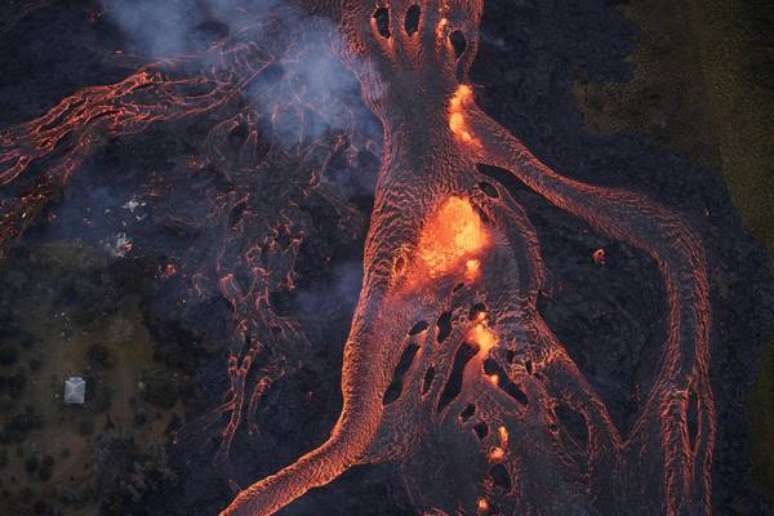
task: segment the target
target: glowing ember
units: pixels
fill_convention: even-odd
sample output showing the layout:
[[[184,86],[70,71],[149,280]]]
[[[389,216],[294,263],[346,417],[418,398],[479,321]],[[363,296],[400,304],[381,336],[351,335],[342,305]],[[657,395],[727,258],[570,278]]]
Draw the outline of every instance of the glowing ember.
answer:
[[[469,201],[458,197],[449,197],[439,208],[422,230],[418,245],[418,254],[432,279],[459,270],[463,264],[466,279],[473,280],[479,276],[480,262],[477,258],[490,244],[490,235]]]
[[[489,461],[493,463],[500,462],[505,458],[505,452],[503,448],[499,447],[493,447],[490,451],[488,457]]]
[[[600,248],[600,249],[595,250],[592,255],[593,262],[599,265],[605,265],[606,263],[606,254],[605,250]]]
[[[471,328],[466,337],[468,341],[477,345],[479,349],[479,353],[478,356],[484,359],[488,356],[490,352],[498,343],[498,337],[486,324],[485,316],[483,316],[481,320]]]
[[[473,103],[473,98],[472,89],[467,84],[462,84],[457,89],[449,104],[449,128],[456,137],[466,144],[477,146],[480,145],[480,141],[473,136],[465,118],[465,108]]]
[[[501,446],[503,447],[507,446],[508,440],[508,436],[509,438],[508,432],[505,426],[500,426],[498,429],[498,433]]]
[[[161,278],[167,279],[173,276],[178,273],[178,268],[176,264],[172,263],[168,263],[161,269]]]
[[[476,259],[471,259],[466,261],[464,278],[467,282],[471,283],[475,281],[480,277],[481,273],[481,267],[480,260]]]

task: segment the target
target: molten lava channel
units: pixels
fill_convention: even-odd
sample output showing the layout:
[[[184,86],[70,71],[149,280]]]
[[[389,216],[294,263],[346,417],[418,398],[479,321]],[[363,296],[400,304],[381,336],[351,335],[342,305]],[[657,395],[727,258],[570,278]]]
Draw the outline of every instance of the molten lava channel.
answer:
[[[490,247],[492,239],[488,229],[484,225],[479,215],[475,210],[469,200],[460,197],[452,196],[443,202],[422,228],[418,243],[418,271],[425,280],[433,280],[451,274],[459,275],[467,281],[472,282],[479,278],[481,273],[481,256]]]
[[[480,320],[476,322],[467,335],[467,340],[478,346],[479,350],[478,356],[483,360],[488,356],[490,352],[498,343],[498,337],[488,325],[484,316],[481,316]]]
[[[345,349],[342,376],[343,410],[329,440],[291,464],[242,490],[222,515],[270,515],[311,490],[331,482],[354,464],[377,458],[405,459],[420,449],[412,443],[417,433],[408,423],[420,419],[407,409],[390,439],[378,439],[389,421],[384,415],[380,383],[395,367],[403,340],[390,339],[370,310],[389,310],[396,298],[381,294],[380,274],[382,265],[408,248],[415,251],[394,263],[402,297],[423,296],[425,304],[441,311],[437,287],[450,281],[472,284],[480,281],[494,237],[465,193],[467,186],[483,180],[474,164],[500,168],[554,205],[578,217],[605,236],[626,243],[648,254],[658,264],[666,291],[666,337],[660,365],[628,436],[615,427],[603,402],[538,315],[535,295],[522,300],[499,284],[476,285],[470,291],[492,306],[492,323],[483,311],[470,321],[463,338],[478,350],[466,364],[465,377],[498,385],[531,411],[526,416],[483,396],[476,400],[476,428],[497,422],[497,433],[479,433],[489,463],[514,476],[514,488],[498,492],[488,489],[466,501],[466,513],[489,513],[519,506],[522,512],[618,514],[623,506],[631,514],[712,514],[712,465],[716,430],[714,400],[709,378],[711,310],[706,258],[701,240],[682,216],[635,193],[580,183],[560,175],[534,156],[526,145],[477,107],[471,87],[465,83],[477,49],[484,0],[392,0],[375,4],[358,0],[285,0],[307,13],[334,19],[346,44],[332,46],[361,82],[364,101],[385,125],[383,149],[393,145],[387,135],[400,134],[403,141],[427,141],[427,135],[401,123],[406,105],[431,107],[429,119],[449,122],[443,145],[384,154],[379,178],[419,163],[443,164],[423,181],[379,181],[375,198],[387,198],[390,189],[408,190],[402,198],[422,201],[413,206],[395,202],[371,220],[370,235],[384,234],[368,268]],[[182,59],[147,66],[115,85],[86,88],[61,101],[41,118],[0,131],[0,187],[9,185],[45,159],[51,164],[12,203],[0,206],[0,260],[58,194],[94,148],[111,138],[139,133],[153,124],[224,111],[263,75],[277,69],[271,54],[241,41],[215,46],[204,56],[214,64],[200,75],[187,76],[191,61]],[[231,344],[239,351],[229,354],[230,399],[219,413],[231,414],[221,449],[227,451],[243,412],[246,380],[265,343],[254,335],[296,333],[294,326],[271,310],[265,271],[276,268],[278,221],[258,233],[261,196],[253,205],[252,223],[229,224],[212,267],[237,318]],[[489,199],[505,238],[533,271],[543,271],[536,235],[515,199],[500,194]],[[498,360],[492,350],[514,342],[501,314],[519,315],[532,398],[519,391],[507,367],[488,375],[482,365]],[[205,153],[213,168],[219,167],[227,128],[248,125],[245,165],[228,164],[227,170],[255,170],[258,114],[250,107],[218,124],[210,133],[213,147]],[[577,443],[566,440],[567,429],[552,407],[562,403],[586,420],[586,454],[577,454]],[[448,345],[423,348],[438,361],[419,378],[431,379],[452,375],[454,355]],[[259,377],[246,413],[252,421],[263,393],[284,368],[271,363],[253,375]],[[231,269],[253,271],[252,287],[244,289]],[[447,443],[458,429],[440,423],[433,428]],[[234,183],[260,184],[262,174],[236,175]],[[691,432],[689,392],[693,394],[695,429]],[[509,429],[526,446],[509,446]],[[439,404],[418,402],[412,410],[430,410]],[[451,38],[455,33],[468,43],[459,51]],[[422,493],[424,506],[434,506],[433,493]],[[517,472],[534,473],[529,482],[518,482]],[[244,240],[264,243],[242,253]],[[234,204],[225,203],[216,211],[233,214]],[[386,222],[403,218],[398,231]],[[594,261],[604,266],[604,254],[596,252]],[[542,275],[535,273],[535,291],[539,291]],[[532,364],[540,363],[540,375],[531,373]],[[272,151],[272,158],[286,160],[283,153]],[[512,245],[527,241],[533,250]]]
[[[480,146],[480,141],[472,135],[471,129],[468,125],[465,114],[465,108],[473,103],[473,92],[471,87],[466,84],[459,85],[450,101],[449,110],[449,128],[456,138],[466,144],[476,146]]]

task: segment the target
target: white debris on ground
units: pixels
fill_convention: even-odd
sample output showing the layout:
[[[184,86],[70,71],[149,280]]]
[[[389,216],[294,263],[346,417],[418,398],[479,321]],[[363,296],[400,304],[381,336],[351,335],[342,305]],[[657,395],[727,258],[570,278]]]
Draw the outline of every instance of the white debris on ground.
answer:
[[[124,232],[119,232],[111,239],[102,240],[101,244],[114,258],[124,258],[133,250],[134,243],[130,237]],[[147,205],[146,201],[141,200],[136,197],[133,197],[122,205],[122,209],[126,210],[131,213],[136,221],[140,222],[144,220],[148,217],[148,213],[142,213]],[[121,224],[125,229],[127,226],[127,220],[122,220]],[[111,210],[105,210],[105,214],[109,214]]]
[[[64,392],[64,402],[67,404],[83,405],[85,401],[86,383],[82,377],[70,377],[65,381]]]
[[[133,248],[133,243],[129,236],[123,232],[117,233],[114,239],[109,241],[102,241],[102,244],[107,251],[114,257],[121,258],[125,257]]]
[[[146,206],[146,202],[144,201],[139,201],[135,198],[133,198],[126,203],[121,207],[123,208],[130,211],[130,213],[134,213],[134,212],[138,207],[142,207]]]
[[[122,208],[129,211],[133,215],[138,208],[143,208],[148,204],[144,201],[141,201],[134,197],[121,206]],[[146,218],[147,214],[141,214],[135,215],[135,219],[140,222]]]

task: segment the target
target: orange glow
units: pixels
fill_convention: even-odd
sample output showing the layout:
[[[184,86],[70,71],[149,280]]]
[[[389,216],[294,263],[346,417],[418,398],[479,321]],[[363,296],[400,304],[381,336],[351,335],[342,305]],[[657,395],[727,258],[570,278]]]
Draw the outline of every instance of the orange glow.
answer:
[[[503,448],[499,447],[494,447],[490,450],[489,457],[489,461],[493,463],[500,462],[505,458],[505,452]]]
[[[458,197],[450,197],[440,207],[422,230],[418,245],[418,253],[423,263],[429,270],[429,276],[433,278],[456,271],[464,262],[466,279],[474,279],[479,276],[480,262],[476,257],[489,246],[491,238],[478,215],[469,201]]]
[[[461,110],[464,101],[469,100],[472,95],[472,90],[469,85],[461,84],[457,89],[454,96],[451,100],[451,107],[452,111],[456,111]]]
[[[473,282],[480,277],[480,261],[476,259],[471,259],[466,262],[465,280],[469,282]]]
[[[450,101],[449,110],[449,128],[456,137],[466,143],[477,146],[481,143],[471,133],[464,116],[464,108],[473,102],[472,90],[470,86],[462,84],[457,89]]]
[[[451,129],[454,133],[458,133],[462,131],[464,126],[464,118],[461,113],[456,112],[450,115],[450,119],[449,124]]]
[[[467,339],[478,346],[480,350],[480,356],[484,358],[488,355],[492,348],[497,345],[499,340],[496,334],[486,325],[485,321],[481,321],[470,329],[467,335]]]
[[[448,19],[446,18],[442,18],[439,22],[436,28],[436,36],[438,39],[442,39],[444,32],[444,31],[448,24]]]
[[[477,506],[479,511],[483,512],[488,510],[489,508],[489,504],[487,500],[483,498],[479,498]]]
[[[595,250],[592,255],[592,258],[594,262],[598,265],[605,265],[606,263],[606,253],[604,249],[600,248],[600,249]]]
[[[500,442],[503,447],[507,446],[509,435],[507,429],[503,426],[498,427],[498,431]]]

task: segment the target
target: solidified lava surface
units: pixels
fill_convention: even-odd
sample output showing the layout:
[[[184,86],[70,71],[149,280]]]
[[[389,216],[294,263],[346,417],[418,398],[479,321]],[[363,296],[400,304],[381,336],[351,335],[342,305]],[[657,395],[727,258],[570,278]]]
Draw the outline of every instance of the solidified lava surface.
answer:
[[[45,113],[64,98],[75,99],[47,119],[40,134],[55,141],[26,174],[5,174],[0,197],[5,227],[26,232],[3,261],[8,285],[43,244],[74,240],[102,251],[110,264],[96,267],[109,281],[94,290],[102,295],[141,297],[141,317],[155,343],[154,360],[186,379],[180,389],[186,417],[171,423],[164,435],[169,464],[130,466],[133,445],[125,441],[95,442],[94,474],[114,478],[100,503],[103,512],[142,514],[213,514],[229,505],[239,492],[324,443],[342,410],[341,366],[354,312],[354,340],[399,337],[386,374],[375,370],[367,382],[344,381],[354,389],[379,389],[380,427],[359,450],[310,480],[308,494],[257,504],[291,514],[413,514],[434,508],[484,514],[537,506],[530,496],[557,491],[557,510],[613,514],[622,502],[604,499],[615,463],[631,513],[647,513],[656,505],[666,512],[763,513],[763,504],[749,484],[748,432],[741,405],[752,380],[772,290],[761,248],[744,232],[717,175],[681,156],[654,147],[643,136],[598,136],[586,131],[571,92],[578,70],[596,81],[623,81],[637,32],[608,3],[486,2],[481,23],[478,57],[461,85],[443,89],[432,74],[420,75],[445,95],[417,101],[418,109],[389,110],[368,80],[374,71],[349,62],[366,84],[365,96],[348,68],[316,54],[319,36],[288,15],[258,31],[254,42],[197,62],[189,58],[136,71],[152,60],[137,55],[170,49],[145,48],[97,4],[86,2],[40,3],[3,25],[0,130],[14,128]],[[507,171],[509,141],[492,127],[510,131],[544,164],[573,180],[634,193],[612,199],[623,225],[633,216],[634,245],[606,223],[605,204],[585,222],[555,206]],[[675,424],[646,417],[650,396],[663,396],[665,341],[670,339],[670,300],[687,292],[685,334],[697,333],[696,360],[677,387],[688,407]],[[181,45],[201,56],[208,45],[228,41],[239,22],[208,12]],[[520,298],[552,332],[539,331],[538,350],[523,351],[517,341],[533,339],[532,326],[510,320]],[[383,176],[384,162],[426,167],[429,196],[401,170]],[[648,455],[663,444],[667,460],[649,455],[637,469],[625,442],[632,433]],[[703,265],[696,275],[665,286],[661,276],[686,262]],[[468,165],[466,150],[492,165],[472,169],[479,176],[458,180],[450,168]],[[372,35],[396,40],[395,26],[375,12]],[[389,321],[407,326],[370,328],[369,298]],[[100,130],[50,136],[61,123],[78,125],[85,119]],[[637,491],[638,480],[627,475],[658,477],[655,500]],[[413,124],[449,135],[400,140]],[[14,319],[10,288],[0,298],[3,321]],[[711,322],[706,338],[709,369],[701,356],[703,317]],[[675,459],[671,443],[703,442]],[[465,56],[464,43],[449,34],[450,51]],[[704,289],[711,311],[692,314],[687,305],[701,306]],[[381,253],[386,241],[399,244],[388,262]],[[503,407],[519,412],[530,424],[514,422]],[[450,179],[432,183],[436,164]],[[30,199],[30,213],[17,210],[17,199]],[[663,249],[673,236],[687,248]],[[45,509],[68,514],[66,501]],[[104,84],[124,84],[102,98]],[[413,204],[390,204],[406,192]],[[273,489],[271,482],[256,489],[257,497]],[[473,103],[493,118],[480,120]],[[572,366],[554,372],[551,360]],[[67,176],[68,185],[56,185],[56,174]],[[499,149],[494,160],[481,149]],[[96,113],[79,109],[94,101]],[[434,155],[431,146],[454,151]],[[69,302],[79,304],[84,287]],[[368,423],[374,412],[358,412]],[[228,93],[235,83],[244,95]]]

